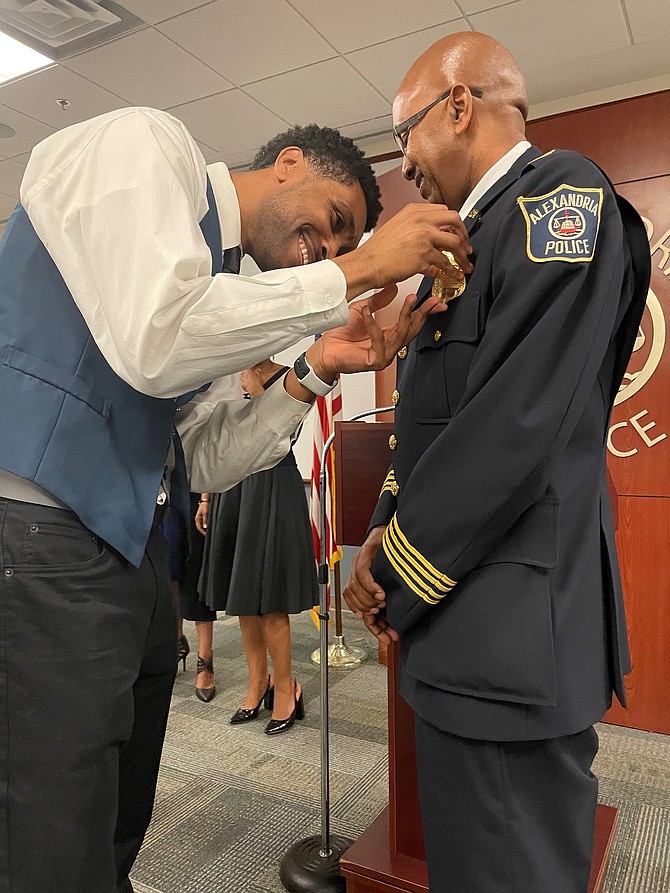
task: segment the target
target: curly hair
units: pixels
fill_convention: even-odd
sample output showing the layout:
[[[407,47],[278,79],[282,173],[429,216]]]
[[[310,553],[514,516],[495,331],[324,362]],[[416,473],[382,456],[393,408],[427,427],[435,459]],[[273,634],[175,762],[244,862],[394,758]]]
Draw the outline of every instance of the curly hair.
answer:
[[[344,185],[350,185],[356,181],[360,184],[365,197],[367,210],[366,231],[372,229],[376,224],[382,209],[379,189],[370,163],[364,158],[364,154],[350,138],[344,136],[335,129],[312,124],[305,126],[296,126],[274,137],[259,149],[251,165],[253,171],[271,166],[284,148],[296,146],[301,149],[309,164],[320,176],[332,179]]]

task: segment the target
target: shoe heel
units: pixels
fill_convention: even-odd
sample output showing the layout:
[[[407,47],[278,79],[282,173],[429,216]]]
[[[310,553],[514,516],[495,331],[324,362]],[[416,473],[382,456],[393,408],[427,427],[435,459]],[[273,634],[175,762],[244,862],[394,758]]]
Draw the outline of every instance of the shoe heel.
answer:
[[[303,694],[301,690],[301,694],[296,703],[295,712],[297,720],[304,720],[305,714],[304,707]]]
[[[271,712],[274,707],[274,685],[268,689],[264,697],[263,702],[265,709]]]
[[[186,666],[186,655],[184,655],[182,659],[183,667],[183,672],[185,672]]]

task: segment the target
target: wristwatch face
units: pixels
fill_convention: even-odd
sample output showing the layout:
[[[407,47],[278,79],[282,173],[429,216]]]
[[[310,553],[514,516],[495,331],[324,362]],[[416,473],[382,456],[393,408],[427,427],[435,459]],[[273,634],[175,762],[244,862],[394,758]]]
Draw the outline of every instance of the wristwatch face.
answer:
[[[306,360],[304,351],[296,360],[294,364],[294,369],[299,380],[303,379],[310,373],[310,368]]]

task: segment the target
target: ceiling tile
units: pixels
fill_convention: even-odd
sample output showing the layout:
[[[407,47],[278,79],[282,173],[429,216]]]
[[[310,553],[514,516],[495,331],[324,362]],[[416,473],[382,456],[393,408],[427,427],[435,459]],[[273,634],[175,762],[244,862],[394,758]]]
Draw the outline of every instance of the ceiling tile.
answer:
[[[581,94],[633,81],[667,74],[670,55],[670,37],[658,41],[626,47],[581,60],[578,66],[565,66],[558,62],[549,67],[526,72],[531,114],[535,116],[533,106],[540,103]]]
[[[65,67],[60,65],[28,76],[0,87],[0,102],[18,110],[29,108],[32,116],[58,129],[125,106],[127,102]],[[67,98],[71,104],[65,111],[55,101],[60,98]]]
[[[17,199],[14,197],[0,194],[0,220],[4,220],[9,217],[12,211],[17,203]]]
[[[232,85],[211,69],[152,28],[146,28],[66,61],[67,67],[124,98],[134,105],[144,105],[163,109],[228,89]]]
[[[368,0],[363,4],[358,0],[339,0],[335,3],[330,0],[288,0],[341,54],[403,35],[409,30],[415,31],[457,19],[462,15],[453,0],[412,0],[410,8],[402,3],[391,3],[386,0]]]
[[[160,0],[160,3],[155,0],[122,0],[123,7],[149,24],[153,24],[188,11],[211,1],[209,0]]]
[[[294,124],[316,123],[338,127],[389,113],[389,105],[379,93],[375,90],[342,58],[337,58],[247,86],[245,90],[278,115]]]
[[[635,44],[651,41],[670,36],[670,11],[666,0],[624,0]]]
[[[221,160],[221,155],[220,151],[208,146],[197,139],[196,142],[204,157],[207,163],[213,163]]]
[[[158,29],[239,86],[335,56],[335,51],[284,0],[221,0],[160,25]]]
[[[523,71],[537,67],[538,58],[554,59],[559,66],[584,57],[631,45],[619,0],[562,0],[559,13],[554,3],[539,3],[534,0],[521,0],[518,3],[471,16],[470,20],[474,28],[492,36],[504,44],[514,54]]]
[[[459,0],[459,4],[464,13],[467,15],[495,8],[511,5],[520,0]]]
[[[391,102],[401,81],[415,60],[436,41],[445,36],[469,29],[467,23],[463,18],[450,23],[408,35],[357,51],[346,55],[348,61]]]
[[[18,111],[0,104],[0,122],[8,125],[13,128],[16,132],[14,137],[0,141],[0,151],[6,157],[11,157],[31,151],[36,144],[54,132],[54,128],[25,115]],[[0,101],[3,94],[0,89]]]
[[[389,114],[382,116],[340,127],[341,133],[355,140],[382,133],[388,133],[391,140],[390,132],[392,125],[392,116]],[[396,148],[394,141],[391,148]]]
[[[206,145],[218,150],[223,161],[230,155],[254,148],[263,144],[271,137],[287,129],[285,121],[268,111],[240,90],[232,90],[168,110],[183,122],[195,138],[203,141]]]
[[[256,153],[259,147],[261,146],[238,153],[230,153],[226,155],[225,162],[231,169],[243,167],[248,168],[256,154]]]
[[[11,196],[19,196],[19,188],[25,169],[25,163],[21,163],[13,159],[0,160],[0,193]]]

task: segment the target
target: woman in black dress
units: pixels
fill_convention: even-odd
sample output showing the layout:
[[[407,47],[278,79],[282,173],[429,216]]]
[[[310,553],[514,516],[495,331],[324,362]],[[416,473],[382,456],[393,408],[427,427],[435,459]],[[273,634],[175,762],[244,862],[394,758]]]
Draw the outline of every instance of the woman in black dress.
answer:
[[[226,493],[213,495],[209,503],[202,504],[210,510],[199,595],[211,610],[225,610],[227,615],[238,615],[249,672],[249,682],[245,700],[230,720],[233,725],[256,719],[263,705],[273,713],[265,731],[269,734],[280,734],[305,716],[301,686],[291,675],[291,639],[289,615],[308,610],[319,602],[316,565],[304,486],[293,452],[289,452],[274,468],[254,474]],[[267,360],[240,374],[243,389],[253,398],[285,374],[286,368]],[[268,671],[268,652],[272,663],[272,677]]]

